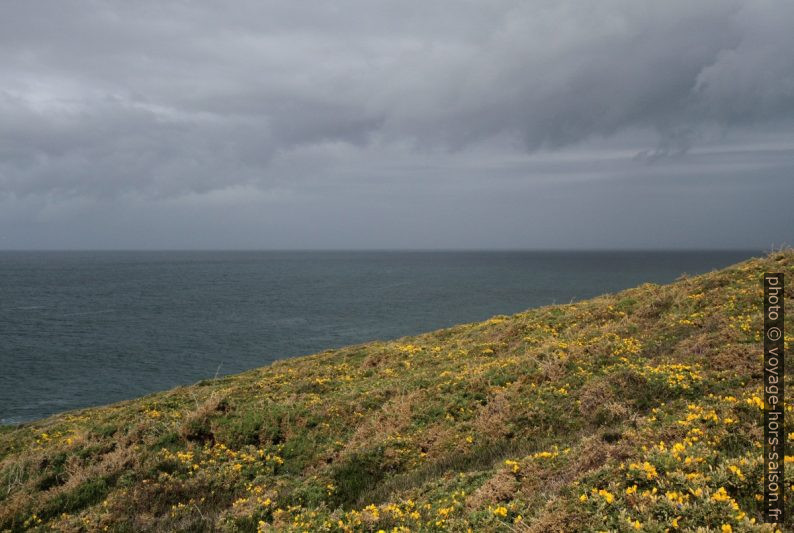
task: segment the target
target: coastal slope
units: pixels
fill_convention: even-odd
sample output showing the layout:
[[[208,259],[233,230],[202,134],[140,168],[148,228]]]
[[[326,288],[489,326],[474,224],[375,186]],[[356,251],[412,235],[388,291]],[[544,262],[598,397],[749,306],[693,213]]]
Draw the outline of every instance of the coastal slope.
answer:
[[[69,412],[18,427],[0,428],[0,531],[468,531],[774,531],[761,523],[762,311],[762,272],[784,272],[787,278],[786,304],[793,314],[794,252],[787,250],[663,286],[651,284],[581,302],[545,307],[387,342],[378,341],[277,362],[269,366],[104,407]],[[790,351],[792,319],[785,334]]]

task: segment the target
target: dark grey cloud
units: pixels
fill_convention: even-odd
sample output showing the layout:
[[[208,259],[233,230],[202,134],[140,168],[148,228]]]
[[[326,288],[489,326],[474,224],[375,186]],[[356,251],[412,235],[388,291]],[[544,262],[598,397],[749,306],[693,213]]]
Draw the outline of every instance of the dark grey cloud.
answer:
[[[442,204],[454,187],[461,206],[488,192],[519,198],[548,189],[567,190],[574,204],[588,187],[610,190],[609,182],[650,177],[677,194],[715,171],[742,168],[759,183],[792,170],[791,146],[779,146],[794,130],[794,3],[761,0],[635,1],[338,2],[105,2],[32,1],[0,4],[0,205],[6,230],[16,244],[28,242],[8,225],[31,228],[56,218],[129,216],[126,227],[135,227],[133,212],[155,221],[152,209],[174,214],[189,205],[258,211],[262,226],[284,228],[287,241],[306,232],[286,222],[295,213],[309,218],[322,211],[315,202],[328,202],[353,219],[375,220],[390,207],[372,211],[383,191],[415,206],[432,197]],[[383,231],[398,246],[401,224],[392,219]],[[444,220],[419,216],[440,228]],[[280,237],[259,243],[278,246]]]

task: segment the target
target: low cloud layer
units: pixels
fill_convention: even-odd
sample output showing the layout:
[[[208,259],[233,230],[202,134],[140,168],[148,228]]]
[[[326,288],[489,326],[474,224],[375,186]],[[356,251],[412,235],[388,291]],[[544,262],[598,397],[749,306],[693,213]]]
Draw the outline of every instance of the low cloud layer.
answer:
[[[750,151],[751,173],[767,175],[769,149],[776,153],[773,168],[789,168],[792,146],[778,146],[794,132],[794,4],[785,2],[713,0],[641,3],[633,0],[502,2],[234,2],[16,2],[0,5],[0,201],[8,212],[26,213],[16,224],[29,224],[48,205],[69,213],[71,205],[153,202],[190,201],[205,194],[232,200],[233,191],[249,190],[283,208],[296,196],[306,201],[322,189],[325,200],[346,207],[352,190],[396,190],[410,200],[412,191],[441,191],[450,186],[468,190],[494,181],[494,175],[516,174],[512,187],[575,174],[585,180],[655,173],[647,168],[673,156],[687,156],[689,172],[697,172],[697,150]],[[560,159],[614,160],[598,173],[572,173]],[[543,164],[543,154],[559,154],[555,163]]]

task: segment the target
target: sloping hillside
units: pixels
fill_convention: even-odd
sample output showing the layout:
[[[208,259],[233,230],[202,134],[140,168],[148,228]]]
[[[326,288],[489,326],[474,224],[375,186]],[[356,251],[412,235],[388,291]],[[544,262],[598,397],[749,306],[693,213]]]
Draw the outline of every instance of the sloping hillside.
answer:
[[[0,530],[119,531],[437,531],[686,531],[772,531],[760,524],[762,327],[762,271],[784,271],[788,277],[787,306],[794,315],[794,252],[788,250],[664,286],[648,285],[574,304],[547,307],[389,342],[375,342],[279,362],[267,367],[105,407],[75,411],[0,433]],[[790,346],[792,317],[786,334]]]

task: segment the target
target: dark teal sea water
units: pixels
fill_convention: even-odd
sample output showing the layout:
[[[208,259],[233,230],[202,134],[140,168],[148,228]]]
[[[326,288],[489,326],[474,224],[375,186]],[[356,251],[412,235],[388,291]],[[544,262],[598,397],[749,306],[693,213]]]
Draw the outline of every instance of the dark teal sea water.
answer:
[[[552,303],[582,299],[651,281],[665,284],[683,273],[698,273],[725,266],[759,253],[758,252],[196,252],[0,252],[0,423],[17,423],[69,409],[117,401],[222,374],[237,372],[284,358],[374,339],[388,339]]]

